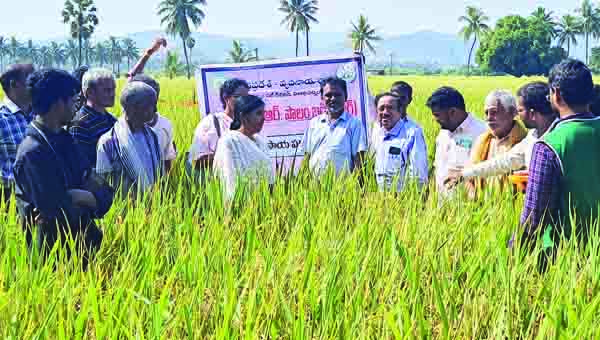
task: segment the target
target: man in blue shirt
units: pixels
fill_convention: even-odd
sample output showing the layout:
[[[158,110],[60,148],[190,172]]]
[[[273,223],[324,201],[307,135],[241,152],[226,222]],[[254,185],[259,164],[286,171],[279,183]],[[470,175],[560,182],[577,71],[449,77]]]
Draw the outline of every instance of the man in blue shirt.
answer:
[[[31,98],[29,92],[26,88],[26,78],[34,71],[34,67],[30,64],[15,64],[8,67],[0,76],[0,83],[5,94],[5,98],[0,104],[0,178],[4,196],[3,198],[6,203],[10,197],[14,183],[13,166],[17,152],[17,148],[25,137],[28,124],[32,121],[31,108]]]
[[[308,162],[310,169],[317,174],[322,174],[331,163],[337,175],[343,172],[360,171],[367,146],[364,128],[360,120],[345,111],[345,105],[347,98],[347,89],[346,82],[339,78],[330,77],[324,80],[321,85],[321,94],[322,100],[326,106],[327,112],[311,119],[308,128],[305,132],[303,143],[305,156],[305,162]]]
[[[98,248],[102,240],[102,233],[93,220],[102,217],[110,208],[113,198],[113,190],[93,173],[89,163],[81,160],[85,157],[76,146],[74,138],[63,128],[73,117],[79,97],[80,83],[65,71],[50,69],[33,73],[27,80],[27,86],[32,96],[32,106],[36,117],[29,126],[26,135],[18,150],[14,167],[15,189],[19,214],[27,234],[28,245],[32,246],[30,230],[33,225],[37,225],[37,246],[44,256],[50,251],[57,240],[65,242],[69,235],[81,243],[84,249],[83,260],[84,268],[87,262],[89,251]]]
[[[398,97],[395,93],[384,93],[377,96],[375,100],[378,116],[378,123],[374,127],[371,141],[371,150],[375,155],[375,171],[377,182],[381,191],[401,191],[408,180],[414,179],[420,187],[427,183],[428,177],[428,167],[427,150],[422,128],[406,117],[406,111],[409,101]]]

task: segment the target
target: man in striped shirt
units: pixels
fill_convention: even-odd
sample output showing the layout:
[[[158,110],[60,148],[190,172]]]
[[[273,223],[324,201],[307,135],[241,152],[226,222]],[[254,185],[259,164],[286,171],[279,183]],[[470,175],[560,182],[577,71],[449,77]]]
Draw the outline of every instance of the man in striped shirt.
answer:
[[[96,157],[97,145],[99,138],[115,125],[116,119],[106,108],[114,107],[116,83],[113,75],[111,71],[103,69],[91,69],[83,76],[82,90],[86,98],[86,103],[77,114],[71,123],[69,131],[92,167],[96,165]]]
[[[34,67],[30,64],[16,64],[8,67],[0,76],[0,82],[6,97],[0,104],[0,176],[2,187],[3,198],[6,202],[11,194],[14,183],[13,164],[15,160],[18,147],[25,137],[27,127],[33,118],[31,114],[31,97],[26,87],[26,79],[34,71]]]

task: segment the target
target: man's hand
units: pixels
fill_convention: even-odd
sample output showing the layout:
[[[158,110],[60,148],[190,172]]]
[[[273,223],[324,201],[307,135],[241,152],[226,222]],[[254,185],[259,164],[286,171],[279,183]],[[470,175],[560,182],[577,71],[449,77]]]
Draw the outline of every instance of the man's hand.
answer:
[[[167,42],[165,38],[161,37],[157,37],[153,42],[152,46],[149,48],[148,53],[151,54],[155,53],[157,51],[162,47],[166,47],[167,46]]]
[[[463,175],[462,169],[450,169],[448,173],[448,175],[444,181],[444,185],[449,189],[453,188],[464,180]]]
[[[88,191],[79,189],[72,189],[67,191],[67,193],[70,197],[73,204],[82,207],[86,207],[92,209],[97,209],[97,203],[96,199],[92,193]]]
[[[34,208],[33,211],[33,223],[36,225],[42,225],[46,223],[46,221],[42,216],[40,211],[36,208]]]

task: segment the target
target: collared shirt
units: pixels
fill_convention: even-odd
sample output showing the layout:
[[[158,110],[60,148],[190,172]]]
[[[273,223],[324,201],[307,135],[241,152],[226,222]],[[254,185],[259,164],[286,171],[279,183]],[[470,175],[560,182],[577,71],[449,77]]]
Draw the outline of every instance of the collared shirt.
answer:
[[[175,148],[173,139],[174,139],[173,127],[171,121],[161,115],[157,112],[157,118],[156,122],[154,126],[150,126],[156,133],[158,137],[160,146],[164,156],[164,161],[171,161],[176,159],[177,153]]]
[[[453,192],[445,187],[444,181],[448,176],[449,170],[462,168],[470,163],[470,155],[476,139],[487,130],[486,124],[469,113],[467,117],[459,127],[455,131],[441,130],[436,140],[436,151],[434,164],[437,190],[441,195],[447,197]]]
[[[532,156],[533,149],[536,142],[545,135],[545,133],[540,136],[536,128],[529,131],[529,132],[526,138],[504,154],[498,156],[483,162],[469,166],[463,172],[463,176],[465,179],[476,178],[485,178],[500,175],[507,174],[513,171],[529,167]],[[552,126],[558,122],[557,118],[551,126]]]
[[[558,212],[560,207],[561,193],[561,188],[560,184],[563,176],[559,157],[546,143],[535,143],[533,150],[532,159],[530,164],[528,182],[523,211],[520,220],[520,224],[525,227],[524,236],[531,237],[540,225],[545,226],[550,224],[554,221],[558,221]],[[570,119],[577,118],[588,118],[593,116],[590,114],[577,114],[561,119],[559,122]]]
[[[16,157],[18,147],[26,136],[27,127],[32,120],[33,115],[26,113],[7,97],[0,106],[0,177],[4,186],[8,186],[14,183],[14,177],[13,168]]]
[[[219,125],[221,137],[229,131],[233,119],[223,112],[211,114],[203,118],[196,128],[189,154],[189,161],[196,161],[204,156],[210,155],[214,155],[216,151],[218,142],[220,137],[216,127],[214,117],[216,117]]]
[[[83,106],[73,119],[69,128],[70,133],[90,163],[90,167],[94,167],[96,163],[96,152],[98,141],[102,135],[114,126],[116,119],[111,113],[101,113],[94,110],[88,106]]]
[[[399,121],[390,131],[386,131],[377,124],[373,130],[370,148],[375,155],[375,172],[378,184],[381,191],[391,190],[393,182],[397,181],[396,191],[401,191],[404,185],[406,177],[418,180],[420,187],[428,181],[428,159],[427,150],[422,128],[409,119],[406,118]]]
[[[313,118],[309,123],[309,126],[305,133],[303,140],[304,153],[310,156],[309,167],[317,174],[322,173],[330,163],[334,166],[337,175],[344,171],[350,171],[354,169],[354,162],[358,153],[363,152],[367,150],[365,131],[362,122],[345,111],[339,118],[331,122],[327,114],[323,114]]]

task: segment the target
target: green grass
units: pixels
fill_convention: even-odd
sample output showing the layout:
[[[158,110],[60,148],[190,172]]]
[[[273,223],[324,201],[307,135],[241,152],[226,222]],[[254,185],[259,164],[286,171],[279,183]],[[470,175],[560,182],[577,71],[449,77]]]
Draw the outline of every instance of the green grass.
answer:
[[[278,184],[270,197],[265,188],[244,199],[240,211],[225,217],[219,189],[214,183],[205,189],[194,187],[182,176],[181,158],[177,169],[162,189],[135,206],[119,200],[100,224],[105,233],[103,246],[86,273],[78,269],[78,259],[67,261],[59,248],[45,265],[29,260],[22,232],[12,205],[0,217],[0,337],[15,339],[41,338],[58,339],[183,339],[214,338],[221,339],[312,338],[335,339],[428,338],[592,339],[600,336],[596,323],[600,313],[598,241],[594,240],[584,249],[576,249],[576,242],[563,243],[556,262],[543,277],[536,272],[536,254],[524,256],[506,249],[506,242],[517,227],[522,200],[507,193],[489,193],[488,199],[477,203],[459,199],[438,207],[436,193],[425,199],[413,189],[394,197],[376,194],[373,179],[368,182],[369,193],[363,194],[354,178],[336,181],[330,176],[318,182],[305,178]],[[470,110],[481,115],[484,96],[494,88],[516,89],[528,79],[503,78],[405,77],[416,89],[410,115],[423,125],[431,155],[438,130],[423,102],[438,85],[454,85],[464,93]],[[197,107],[185,107],[190,102],[193,82],[161,79],[160,112],[174,121],[178,149],[186,151],[199,118]],[[396,79],[377,77],[369,81],[374,94],[390,85]]]

